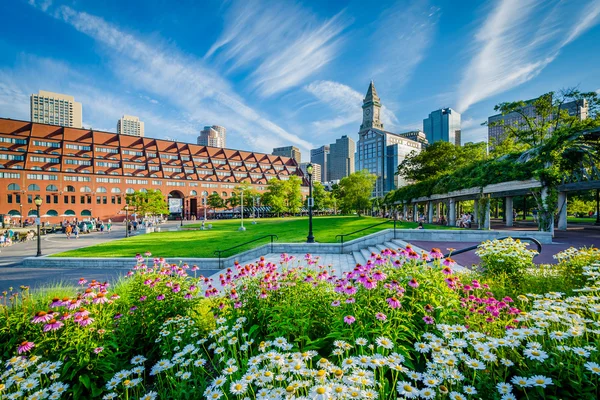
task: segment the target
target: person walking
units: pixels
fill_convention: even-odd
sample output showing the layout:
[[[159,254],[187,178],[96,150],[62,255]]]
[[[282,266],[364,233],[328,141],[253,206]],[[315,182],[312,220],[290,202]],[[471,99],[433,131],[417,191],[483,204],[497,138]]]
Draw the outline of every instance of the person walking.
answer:
[[[103,222],[100,222],[100,232],[103,233],[104,233],[105,226]]]
[[[65,231],[67,239],[70,239],[73,228],[72,227],[70,224],[67,224],[65,228]]]
[[[75,239],[78,239],[79,237],[79,230],[80,232],[79,226],[75,224],[73,228],[73,232]]]
[[[112,225],[112,221],[109,217],[109,219],[107,223],[107,232],[111,232]]]

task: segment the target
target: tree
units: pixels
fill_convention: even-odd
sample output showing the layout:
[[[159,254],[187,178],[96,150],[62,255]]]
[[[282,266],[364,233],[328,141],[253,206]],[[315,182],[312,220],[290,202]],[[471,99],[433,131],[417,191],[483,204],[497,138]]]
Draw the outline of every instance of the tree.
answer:
[[[143,215],[150,215],[169,214],[169,209],[162,193],[158,190],[148,190],[147,192],[137,191],[126,195],[126,203],[135,213]]]
[[[339,189],[341,197],[341,207],[344,212],[352,210],[356,211],[360,217],[363,210],[369,207],[371,196],[376,180],[376,176],[370,173],[366,170],[361,170],[363,171],[356,172],[342,179],[339,184]]]
[[[463,146],[457,146],[451,143],[443,141],[438,141],[429,146],[424,150],[419,153],[413,152],[402,161],[398,167],[397,174],[410,181],[420,182],[432,178],[437,178],[451,173],[467,164],[481,160],[486,159],[486,147],[485,143],[467,143]]]
[[[332,208],[332,202],[330,193],[326,191],[323,185],[319,182],[313,182],[313,188],[314,210],[321,211]]]
[[[301,210],[303,203],[301,188],[302,179],[295,175],[290,175],[284,186],[285,190],[286,210],[288,213],[293,215],[299,213]]]
[[[224,201],[217,193],[213,193],[207,197],[207,206],[211,207],[213,210],[213,214],[217,208],[222,208],[226,205]]]
[[[267,190],[263,196],[263,204],[270,206],[271,212],[277,214],[278,216],[285,211],[285,181],[281,181],[276,178],[271,178],[268,182]]]

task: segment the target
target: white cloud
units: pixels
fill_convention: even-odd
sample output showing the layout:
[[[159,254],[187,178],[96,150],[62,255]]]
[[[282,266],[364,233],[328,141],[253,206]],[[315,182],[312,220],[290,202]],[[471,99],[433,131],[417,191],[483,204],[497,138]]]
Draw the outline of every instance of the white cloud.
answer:
[[[364,96],[357,91],[346,85],[332,81],[315,81],[306,86],[305,90],[312,94],[316,99],[330,107],[337,115],[330,119],[314,121],[313,126],[321,131],[333,130],[349,124],[360,124],[362,120],[362,104]],[[384,125],[385,129],[390,130],[398,125],[398,120],[394,113],[382,105],[381,115],[381,119]],[[358,131],[358,125],[355,130]]]
[[[472,59],[465,71],[459,87],[459,101],[458,110],[464,112],[473,104],[491,96],[508,90],[528,81],[536,76],[559,55],[561,49],[597,23],[600,15],[600,3],[596,0],[591,0],[586,3],[534,0],[502,0],[489,14],[475,36],[475,42]]]
[[[251,1],[235,1],[225,15],[225,30],[207,52],[204,58],[216,58],[220,63],[229,65],[231,71],[243,68],[252,68],[254,72],[250,73],[251,85],[262,96],[270,96],[296,86],[328,64],[336,55],[342,31],[348,26],[349,22],[341,13],[326,21],[322,22],[298,5],[283,2]]]
[[[397,88],[407,82],[416,68],[423,59],[433,39],[435,28],[439,19],[439,8],[429,5],[429,0],[413,0],[397,2],[390,8],[383,10],[376,22],[376,27],[370,38],[370,42],[374,64],[369,68],[370,78],[375,78],[376,82],[383,82]]]
[[[241,136],[253,150],[270,151],[272,147],[283,143],[296,145],[305,149],[313,147],[311,143],[283,129],[248,106],[233,91],[228,82],[198,60],[174,50],[166,48],[155,42],[149,43],[123,31],[99,17],[75,10],[63,5],[52,15],[69,24],[79,31],[91,37],[104,46],[112,58],[110,66],[123,83],[166,100],[173,106],[180,109],[190,123],[203,124],[210,122],[224,124],[229,130],[230,146],[237,135]],[[238,143],[235,147],[247,147]]]

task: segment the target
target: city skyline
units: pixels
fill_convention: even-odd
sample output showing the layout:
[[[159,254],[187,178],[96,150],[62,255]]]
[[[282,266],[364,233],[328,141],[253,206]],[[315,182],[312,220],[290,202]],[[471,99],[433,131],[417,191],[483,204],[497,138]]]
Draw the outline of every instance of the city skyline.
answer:
[[[129,111],[145,122],[146,136],[193,142],[202,126],[217,122],[228,127],[228,136],[241,148],[268,153],[274,147],[297,145],[308,162],[310,150],[331,142],[345,134],[357,141],[365,86],[373,79],[383,103],[382,118],[386,130],[398,132],[421,129],[422,120],[432,111],[450,106],[462,114],[462,142],[485,140],[488,129],[479,125],[494,113],[493,106],[499,102],[530,98],[564,87],[578,86],[585,91],[600,89],[600,77],[595,54],[588,51],[597,41],[600,10],[599,2],[585,1],[575,5],[562,2],[474,2],[457,5],[448,1],[383,2],[373,5],[350,1],[299,4],[258,2],[249,7],[243,2],[220,3],[209,1],[199,7],[175,6],[156,1],[121,6],[115,0],[89,5],[64,1],[13,1],[1,6],[7,23],[0,28],[0,117],[29,119],[29,94],[44,90],[73,95],[83,106],[83,126],[114,133],[114,121]],[[203,26],[192,23],[201,14],[215,23]],[[438,45],[450,39],[452,46]],[[28,30],[16,29],[27,22]],[[276,23],[264,24],[270,18]]]

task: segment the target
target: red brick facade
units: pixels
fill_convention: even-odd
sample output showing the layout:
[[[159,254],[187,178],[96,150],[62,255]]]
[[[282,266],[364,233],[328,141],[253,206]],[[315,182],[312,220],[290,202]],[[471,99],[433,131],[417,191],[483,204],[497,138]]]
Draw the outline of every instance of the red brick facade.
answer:
[[[217,193],[226,200],[239,183],[248,182],[258,190],[264,190],[270,178],[286,179],[289,175],[302,175],[295,160],[289,158],[238,150],[215,148],[186,143],[88,130],[62,127],[0,118],[0,214],[20,214],[25,217],[35,215],[34,198],[39,195],[43,201],[41,215],[58,215],[47,220],[56,223],[67,215],[82,219],[90,216],[123,220],[124,194],[133,190],[158,189],[166,196],[185,199],[185,214],[200,216],[202,211],[202,196]]]

